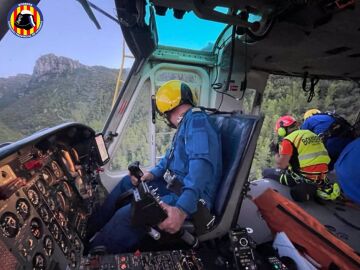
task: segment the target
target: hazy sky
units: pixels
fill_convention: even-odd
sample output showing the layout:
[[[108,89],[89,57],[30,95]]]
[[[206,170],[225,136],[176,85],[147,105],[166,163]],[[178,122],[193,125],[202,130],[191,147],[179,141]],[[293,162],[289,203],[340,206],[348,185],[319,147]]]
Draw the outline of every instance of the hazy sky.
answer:
[[[40,56],[49,53],[53,53],[59,56],[65,56],[78,60],[82,63],[88,65],[100,65],[115,68],[119,68],[121,62],[122,44],[122,35],[120,27],[116,23],[94,10],[94,13],[101,25],[102,29],[98,30],[82,8],[82,6],[75,0],[42,0],[38,5],[43,14],[44,20],[43,26],[40,32],[35,36],[31,38],[19,38],[9,31],[0,42],[0,77],[5,77],[22,73],[31,74],[36,60]],[[113,0],[91,0],[91,2],[102,8],[112,15],[116,17],[114,2]]]

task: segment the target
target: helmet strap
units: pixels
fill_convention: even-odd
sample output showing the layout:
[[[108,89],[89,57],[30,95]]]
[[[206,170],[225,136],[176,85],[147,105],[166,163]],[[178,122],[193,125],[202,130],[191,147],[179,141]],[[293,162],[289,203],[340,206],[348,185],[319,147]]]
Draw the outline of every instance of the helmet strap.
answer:
[[[182,121],[183,117],[183,115],[179,115],[181,116],[178,116],[177,121],[178,124]]]

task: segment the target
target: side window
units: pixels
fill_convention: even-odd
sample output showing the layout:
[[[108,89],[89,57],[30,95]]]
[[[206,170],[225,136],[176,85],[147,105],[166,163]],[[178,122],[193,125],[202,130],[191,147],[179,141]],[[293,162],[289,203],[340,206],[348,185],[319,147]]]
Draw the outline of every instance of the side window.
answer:
[[[169,127],[164,120],[158,117],[157,116],[155,128],[156,126],[155,132],[156,132],[155,136],[156,140],[156,163],[160,160],[165,153],[166,149],[170,146],[172,138],[176,131],[176,130]]]
[[[246,89],[243,99],[242,108],[243,113],[247,114],[251,114],[253,108],[254,100],[256,96],[256,90],[254,89]]]
[[[160,86],[164,83],[170,80],[181,80],[189,84],[196,96],[196,99],[199,101],[202,78],[197,74],[192,72],[186,71],[180,71],[164,70],[160,69],[155,76],[155,80],[156,92]],[[156,125],[155,132],[156,132],[155,136],[156,142],[156,163],[165,153],[166,149],[170,146],[172,138],[176,130],[171,128],[167,126],[166,122],[158,117],[157,116]]]
[[[150,82],[148,79],[143,85],[139,92],[134,105],[131,111],[121,135],[119,144],[110,164],[110,170],[125,171],[130,163],[134,161],[140,161],[141,166],[150,166],[150,143],[151,105],[151,94],[150,96],[151,88]]]

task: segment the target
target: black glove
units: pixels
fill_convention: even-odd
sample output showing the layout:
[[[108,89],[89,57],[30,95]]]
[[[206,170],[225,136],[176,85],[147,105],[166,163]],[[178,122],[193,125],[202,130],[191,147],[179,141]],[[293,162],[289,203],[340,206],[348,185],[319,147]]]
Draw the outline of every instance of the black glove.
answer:
[[[270,152],[273,154],[279,153],[279,144],[274,142],[271,142],[269,146]]]

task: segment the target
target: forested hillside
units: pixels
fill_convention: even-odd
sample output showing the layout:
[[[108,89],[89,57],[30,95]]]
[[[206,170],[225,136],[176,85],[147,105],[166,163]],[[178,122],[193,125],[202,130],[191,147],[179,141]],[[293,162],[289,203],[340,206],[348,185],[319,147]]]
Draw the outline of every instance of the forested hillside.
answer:
[[[58,57],[54,55],[47,55],[38,59],[32,75],[19,75],[8,78],[0,78],[0,142],[13,141],[30,134],[41,129],[65,122],[72,121],[76,121],[89,125],[95,129],[100,131],[103,126],[107,116],[110,111],[110,107],[113,96],[118,70],[101,67],[90,67],[82,65],[78,62],[64,57]]]
[[[350,123],[354,122],[360,110],[360,85],[354,82],[344,81],[331,81],[321,80],[315,88],[315,95],[312,101],[308,104],[305,94],[302,89],[302,79],[293,78],[281,76],[270,76],[265,92],[263,100],[262,111],[265,116],[264,122],[258,142],[250,176],[251,179],[261,178],[261,174],[262,168],[274,166],[274,162],[269,150],[269,145],[272,140],[276,140],[274,132],[274,127],[276,119],[281,115],[290,114],[296,117],[298,121],[302,121],[304,112],[308,109],[317,108],[323,111],[334,111],[347,119]]]
[[[100,131],[110,111],[118,70],[101,67],[88,67],[68,58],[51,55],[47,55],[38,59],[32,75],[19,75],[7,78],[0,78],[0,143],[16,140],[46,127],[69,121],[76,121],[92,126],[95,130]],[[266,116],[259,140],[250,176],[251,180],[261,177],[261,172],[263,168],[273,165],[273,158],[270,153],[269,146],[270,142],[275,139],[274,132],[274,123],[279,116],[286,114],[293,114],[300,122],[304,112],[310,108],[318,108],[323,111],[335,111],[353,123],[360,109],[360,88],[357,83],[346,81],[320,81],[316,88],[316,94],[311,103],[307,103],[307,97],[302,90],[302,79],[297,79],[281,76],[270,76],[263,99],[262,111]],[[145,84],[142,95],[129,119],[125,135],[112,163],[112,169],[124,169],[131,161],[140,160],[144,166],[149,164],[149,153],[150,93],[150,85]],[[161,156],[170,142],[171,133],[162,122],[158,121],[156,128],[156,157]]]

